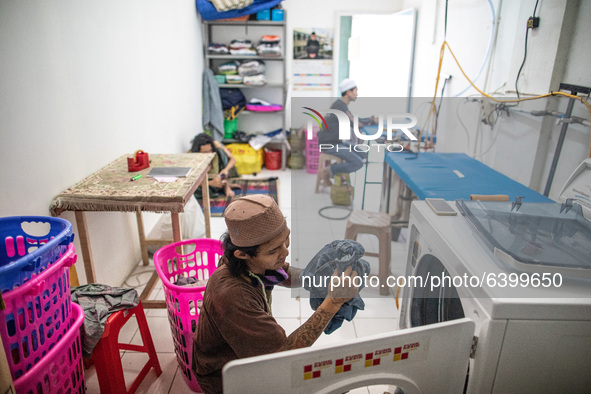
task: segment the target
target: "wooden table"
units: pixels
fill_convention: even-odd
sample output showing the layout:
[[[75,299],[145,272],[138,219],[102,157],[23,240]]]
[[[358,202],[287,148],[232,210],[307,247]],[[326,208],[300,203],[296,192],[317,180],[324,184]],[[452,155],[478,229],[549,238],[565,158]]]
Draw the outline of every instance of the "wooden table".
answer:
[[[128,172],[127,157],[133,157],[133,154],[122,156],[59,194],[51,202],[50,211],[55,217],[64,211],[75,211],[78,233],[88,283],[96,283],[96,278],[85,212],[87,211],[136,212],[142,258],[144,265],[150,264],[147,249],[148,243],[154,242],[162,244],[163,240],[153,241],[146,240],[141,211],[170,212],[172,220],[173,240],[166,240],[176,242],[181,241],[180,221],[179,214],[200,184],[202,188],[206,238],[211,236],[210,225],[209,192],[207,174],[215,154],[187,153],[178,154],[150,154],[150,167],[137,172]],[[194,169],[187,176],[168,183],[160,182],[147,176],[152,167],[190,167]],[[165,301],[147,300],[158,280],[158,276],[155,270],[141,295],[143,306],[147,308],[165,308]],[[142,174],[141,178],[135,181],[130,181],[131,177]]]

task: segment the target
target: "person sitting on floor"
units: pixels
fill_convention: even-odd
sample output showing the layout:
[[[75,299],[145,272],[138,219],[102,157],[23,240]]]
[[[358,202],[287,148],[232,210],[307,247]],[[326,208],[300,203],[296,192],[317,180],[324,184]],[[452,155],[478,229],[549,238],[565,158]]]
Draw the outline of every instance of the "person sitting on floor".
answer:
[[[191,152],[200,153],[217,153],[217,160],[212,160],[212,168],[209,174],[209,187],[210,196],[215,196],[221,193],[228,197],[233,197],[235,194],[232,188],[239,188],[239,186],[228,182],[228,179],[238,177],[240,177],[235,167],[236,159],[228,149],[218,141],[214,141],[211,136],[202,133],[193,138]],[[201,188],[199,187],[196,192],[197,198],[201,198]]]

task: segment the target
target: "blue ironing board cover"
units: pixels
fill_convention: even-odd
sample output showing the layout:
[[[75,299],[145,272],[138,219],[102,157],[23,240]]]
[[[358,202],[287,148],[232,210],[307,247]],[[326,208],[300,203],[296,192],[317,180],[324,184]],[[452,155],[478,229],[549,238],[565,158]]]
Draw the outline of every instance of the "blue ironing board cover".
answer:
[[[523,202],[537,202],[550,203],[554,201],[498,172],[478,161],[462,153],[450,153],[422,152],[414,159],[415,153],[397,152],[390,152],[385,155],[385,159],[388,164],[414,193],[419,199],[432,198],[442,198],[448,201],[454,201],[458,199],[469,199],[471,194],[481,194],[485,195],[506,194],[512,202],[518,196],[524,197]]]

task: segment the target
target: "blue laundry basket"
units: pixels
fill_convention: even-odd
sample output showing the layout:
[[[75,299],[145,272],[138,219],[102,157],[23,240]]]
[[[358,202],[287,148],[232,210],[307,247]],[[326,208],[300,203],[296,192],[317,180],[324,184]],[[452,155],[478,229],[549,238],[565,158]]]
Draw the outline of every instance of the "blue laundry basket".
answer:
[[[16,216],[0,218],[0,292],[4,293],[22,285],[29,280],[46,269],[59,259],[67,250],[74,237],[71,223],[63,219],[43,216]]]

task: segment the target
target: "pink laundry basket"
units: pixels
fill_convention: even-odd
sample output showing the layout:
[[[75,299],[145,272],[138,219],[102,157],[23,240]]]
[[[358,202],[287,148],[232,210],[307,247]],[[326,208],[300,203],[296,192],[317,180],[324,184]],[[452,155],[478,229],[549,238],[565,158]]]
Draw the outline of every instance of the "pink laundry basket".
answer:
[[[0,333],[8,361],[13,380],[17,380],[41,361],[50,353],[52,348],[58,344],[68,332],[72,323],[71,314],[72,307],[70,291],[69,269],[76,261],[74,244],[70,242],[65,253],[55,262],[42,272],[15,289],[2,294],[7,309],[0,310]]]
[[[317,134],[318,130],[315,128],[313,131],[313,139],[306,139],[306,167],[307,173],[316,174],[318,170],[319,162],[319,155],[320,157],[318,136]]]
[[[84,321],[84,310],[76,304],[72,304],[72,312],[69,317],[70,327],[61,339],[35,366],[14,382],[16,392],[20,394],[34,394],[43,393],[47,394],[62,393],[81,393],[85,392],[84,372],[82,360],[80,337],[80,328]]]
[[[159,276],[163,283],[169,321],[173,337],[177,359],[185,380],[190,389],[196,392],[202,392],[192,372],[192,340],[197,324],[199,311],[203,298],[205,286],[191,287],[174,285],[180,276],[196,278],[205,281],[210,277],[217,267],[218,262],[223,253],[222,244],[217,240],[204,238],[183,241],[170,244],[163,247],[154,254],[154,263]]]

